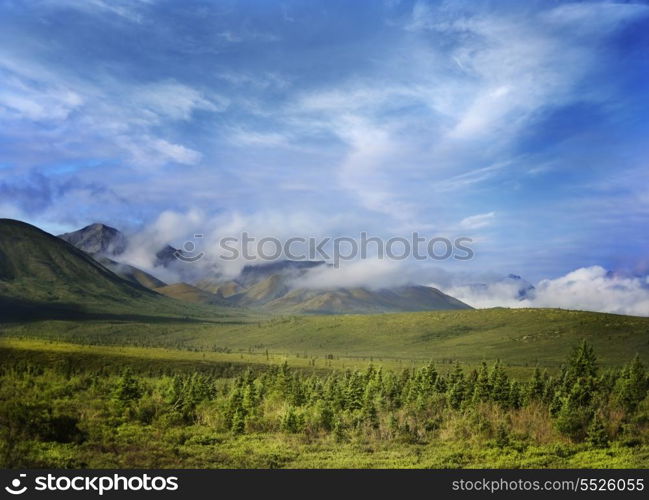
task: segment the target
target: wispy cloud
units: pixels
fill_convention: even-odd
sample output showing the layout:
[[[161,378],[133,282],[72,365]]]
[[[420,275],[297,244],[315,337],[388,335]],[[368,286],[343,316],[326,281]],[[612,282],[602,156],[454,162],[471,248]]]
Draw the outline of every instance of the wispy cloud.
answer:
[[[464,229],[477,229],[488,226],[493,223],[493,221],[495,218],[495,212],[488,212],[490,213],[478,214],[474,215],[464,218],[460,223],[460,227]]]
[[[282,221],[301,217],[317,227],[325,223],[335,232],[366,230],[465,233],[480,242],[474,267],[505,272],[509,266],[527,269],[535,278],[565,275],[568,270],[597,265],[612,269],[645,257],[649,242],[642,232],[649,218],[646,188],[646,130],[649,107],[645,86],[648,7],[644,4],[604,2],[559,3],[481,2],[388,2],[245,7],[238,4],[189,4],[181,9],[172,2],[43,0],[31,3],[3,3],[0,10],[0,137],[4,207],[14,206],[34,220],[61,218],[67,223],[97,219],[101,204],[80,193],[86,207],[59,188],[74,179],[90,194],[92,186],[103,187],[112,224],[149,224],[165,210],[189,211],[193,208],[216,217],[241,216],[249,225],[261,220],[281,229]],[[26,180],[40,176],[52,190],[39,190],[32,205],[25,204]]]

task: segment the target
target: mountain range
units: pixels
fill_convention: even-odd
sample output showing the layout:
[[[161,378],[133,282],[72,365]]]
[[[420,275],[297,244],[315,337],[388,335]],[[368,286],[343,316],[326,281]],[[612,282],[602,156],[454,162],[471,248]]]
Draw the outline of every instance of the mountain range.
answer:
[[[423,286],[403,286],[376,290],[362,287],[352,288],[301,288],[296,286],[296,280],[315,268],[328,265],[322,261],[298,261],[286,260],[245,266],[235,280],[224,280],[217,276],[204,276],[191,283],[164,283],[152,274],[158,266],[165,267],[178,262],[175,256],[178,250],[168,245],[157,251],[154,269],[149,273],[112,260],[127,252],[128,240],[118,229],[96,223],[73,232],[58,236],[88,253],[115,273],[132,282],[149,287],[157,292],[177,299],[195,303],[228,305],[274,312],[297,314],[335,314],[397,312],[454,309],[471,309],[468,305],[434,288]]]
[[[225,280],[212,274],[204,276],[191,283],[168,283],[155,276],[157,270],[182,263],[175,258],[177,250],[168,245],[160,249],[155,256],[153,269],[142,270],[119,260],[127,252],[129,240],[122,232],[109,226],[97,223],[56,237],[26,223],[8,219],[0,219],[0,297],[5,311],[19,303],[46,304],[90,304],[94,306],[126,304],[135,309],[143,301],[150,304],[165,295],[182,302],[214,307],[242,308],[282,314],[336,314],[396,312],[459,309],[472,309],[468,305],[434,288],[416,285],[377,289],[363,288],[305,288],[297,285],[297,280],[313,269],[328,265],[321,261],[282,261],[245,266],[235,279]]]

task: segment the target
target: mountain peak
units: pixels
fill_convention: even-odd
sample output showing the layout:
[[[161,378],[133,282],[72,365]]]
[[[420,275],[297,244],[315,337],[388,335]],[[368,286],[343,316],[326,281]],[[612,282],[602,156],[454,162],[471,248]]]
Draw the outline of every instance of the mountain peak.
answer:
[[[58,236],[64,240],[89,254],[101,254],[113,256],[117,256],[125,251],[127,244],[125,236],[118,230],[105,224],[96,222],[76,231],[62,234]]]

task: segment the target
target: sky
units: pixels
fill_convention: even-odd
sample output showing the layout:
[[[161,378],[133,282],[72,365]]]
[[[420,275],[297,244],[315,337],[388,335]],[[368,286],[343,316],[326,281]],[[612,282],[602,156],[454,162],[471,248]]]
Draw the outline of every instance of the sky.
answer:
[[[649,312],[646,293],[649,264],[649,10],[648,2],[472,1],[327,0],[293,1],[34,0],[29,2],[0,0],[0,216],[21,219],[58,234],[99,221],[151,239],[180,241],[193,232],[223,234],[243,231],[286,238],[295,235],[357,235],[362,231],[381,236],[420,234],[472,238],[476,257],[469,262],[434,263],[436,269],[465,276],[519,274],[534,284],[564,278],[579,270],[588,287],[601,278],[607,290],[633,289],[633,311]],[[428,263],[402,269],[386,263],[386,276],[426,275]],[[382,275],[371,262],[368,274]]]

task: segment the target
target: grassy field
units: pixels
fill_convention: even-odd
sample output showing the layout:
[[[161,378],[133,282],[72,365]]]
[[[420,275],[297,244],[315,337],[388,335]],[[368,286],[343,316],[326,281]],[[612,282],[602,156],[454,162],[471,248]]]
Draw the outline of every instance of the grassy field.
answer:
[[[549,309],[450,311],[375,315],[262,317],[236,310],[209,315],[200,306],[181,315],[174,310],[149,310],[146,316],[109,312],[66,319],[5,320],[0,323],[0,462],[6,467],[317,467],[624,467],[649,467],[649,407],[647,375],[641,363],[649,361],[649,318]],[[576,361],[569,353],[586,339],[599,358]],[[636,365],[628,364],[637,355]]]
[[[391,468],[499,468],[641,468],[649,466],[649,406],[646,371],[638,360],[619,370],[602,370],[587,346],[576,350],[561,373],[553,377],[539,373],[521,380],[500,365],[442,367],[431,364],[393,370],[383,365],[341,370],[343,360],[332,360],[333,367],[315,368],[302,358],[260,360],[258,355],[177,351],[161,348],[74,345],[37,340],[3,339],[0,347],[0,467],[125,468]]]
[[[372,359],[337,356],[330,359],[323,357],[305,357],[300,355],[248,352],[218,352],[185,350],[155,347],[115,346],[78,344],[37,339],[2,337],[0,341],[0,360],[22,360],[26,362],[36,362],[45,366],[70,366],[76,369],[103,369],[111,373],[119,373],[127,366],[135,372],[147,373],[152,372],[220,372],[224,370],[230,373],[238,373],[247,369],[261,370],[271,366],[279,366],[285,363],[292,368],[311,373],[327,373],[333,370],[364,369],[371,365],[379,365],[387,369],[395,370],[422,366],[425,362],[421,360],[409,360],[373,358]],[[452,363],[440,365],[442,371],[451,370]],[[529,374],[531,370],[514,369],[516,373]]]
[[[571,346],[585,339],[595,346],[604,365],[616,366],[637,354],[645,361],[649,361],[649,318],[552,309],[490,309],[486,310],[449,311],[372,315],[274,317],[262,318],[249,316],[206,319],[188,317],[184,319],[159,317],[154,321],[141,321],[115,318],[78,321],[51,320],[0,324],[0,337],[48,339],[63,342],[98,345],[125,345],[219,352],[227,351],[263,355],[268,351],[271,355],[322,359],[327,357],[369,360],[435,361],[446,362],[457,360],[471,364],[499,359],[511,366],[532,366],[559,367]]]

